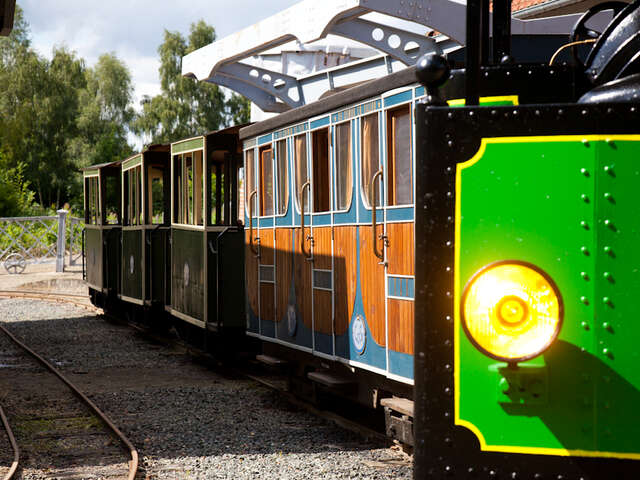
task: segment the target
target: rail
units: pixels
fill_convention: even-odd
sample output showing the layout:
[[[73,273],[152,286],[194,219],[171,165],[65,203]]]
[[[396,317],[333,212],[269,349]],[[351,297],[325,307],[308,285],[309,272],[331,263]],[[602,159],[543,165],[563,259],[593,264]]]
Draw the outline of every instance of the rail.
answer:
[[[131,442],[99,408],[70,381],[59,371],[54,367],[45,359],[22,342],[0,323],[0,330],[17,345],[41,363],[41,364],[55,375],[72,390],[72,392],[82,400],[120,440],[127,448],[131,456],[131,460],[129,463],[129,470],[127,480],[134,480],[138,467],[138,455],[137,451]],[[3,422],[5,420],[3,415]]]
[[[0,407],[0,417],[4,426],[7,436],[11,444],[12,448],[14,452],[14,458],[11,466],[9,470],[5,476],[4,475],[4,480],[10,480],[16,471],[19,464],[19,449],[11,428],[9,424],[5,414],[1,406]]]

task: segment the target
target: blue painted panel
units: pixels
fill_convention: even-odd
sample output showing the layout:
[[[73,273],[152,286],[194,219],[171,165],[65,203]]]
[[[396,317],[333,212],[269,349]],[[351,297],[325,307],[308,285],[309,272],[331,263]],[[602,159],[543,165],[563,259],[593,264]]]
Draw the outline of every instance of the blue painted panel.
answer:
[[[414,206],[403,208],[398,208],[388,209],[386,213],[386,218],[388,222],[393,222],[406,221],[411,222],[414,218]]]
[[[329,355],[333,355],[333,336],[331,335],[319,332],[314,332],[315,350]]]
[[[260,217],[260,228],[269,228],[274,226],[274,218],[272,217]]]
[[[260,333],[264,336],[274,338],[275,336],[275,322],[271,320],[266,320],[262,318],[260,320],[260,327],[261,331]]]
[[[384,101],[385,107],[389,107],[405,102],[412,101],[412,90],[407,90],[409,91],[402,92],[385,98]]]
[[[327,116],[322,118],[314,120],[315,121],[310,122],[310,130],[328,125],[329,125],[330,121],[330,116]]]
[[[414,286],[415,280],[412,278],[402,277],[398,277],[389,275],[387,278],[388,283],[387,286],[389,296],[400,297],[410,299],[414,299]]]
[[[258,145],[263,145],[263,144],[271,142],[272,140],[273,135],[270,133],[266,135],[264,135],[258,138]]]
[[[289,136],[293,135],[298,134],[307,130],[307,123],[305,123],[286,128],[275,132],[273,135],[275,140]]]
[[[245,300],[247,320],[247,330],[254,333],[259,333],[259,320],[256,314],[251,307],[248,301],[248,297],[246,297]]]
[[[421,97],[425,95],[425,88],[421,86],[422,87],[417,87],[415,90],[415,98],[417,98]]]
[[[389,350],[389,372],[406,378],[413,379],[414,377],[414,359],[413,355]]]
[[[313,225],[316,226],[324,226],[331,225],[331,214],[329,213],[323,213],[321,214],[314,214],[313,217]]]

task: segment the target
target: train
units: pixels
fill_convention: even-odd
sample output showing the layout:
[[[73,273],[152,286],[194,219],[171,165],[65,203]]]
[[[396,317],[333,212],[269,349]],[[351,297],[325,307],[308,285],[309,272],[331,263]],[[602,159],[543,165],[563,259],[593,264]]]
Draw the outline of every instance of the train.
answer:
[[[512,18],[511,1],[468,0],[466,5],[444,0],[431,9],[426,0],[404,10],[369,1],[312,3],[307,0],[278,15],[184,57],[183,75],[232,88],[250,98],[261,111],[277,113],[254,122],[146,148],[130,158],[84,169],[86,277],[93,304],[154,326],[175,328],[180,334],[227,358],[252,351],[258,361],[287,372],[292,392],[315,400],[326,394],[364,405],[383,416],[388,435],[414,447],[414,478],[636,478],[640,460],[640,418],[637,413],[639,334],[634,297],[640,283],[639,226],[635,209],[640,170],[640,2],[595,4],[583,15],[523,21]],[[326,55],[336,66],[299,77],[270,69],[273,53],[257,54],[294,39],[308,44],[333,32],[382,49],[383,54],[353,61],[352,54]],[[358,16],[374,11],[431,26],[426,36]],[[305,49],[286,51],[299,60]],[[385,40],[398,36],[399,46]]]

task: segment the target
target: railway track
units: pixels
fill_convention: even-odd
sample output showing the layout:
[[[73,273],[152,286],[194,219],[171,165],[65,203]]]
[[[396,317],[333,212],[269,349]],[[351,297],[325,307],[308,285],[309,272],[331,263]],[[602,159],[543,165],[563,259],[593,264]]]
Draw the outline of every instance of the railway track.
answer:
[[[0,416],[13,452],[13,460],[10,467],[0,466],[0,478],[11,479],[20,466],[24,471],[44,465],[51,471],[53,478],[63,479],[92,478],[120,478],[134,479],[138,465],[138,454],[134,446],[102,411],[67,378],[60,373],[53,365],[26,345],[0,323],[1,338],[0,343],[0,383],[4,385],[0,399],[13,422],[13,429],[1,407]],[[13,292],[1,291],[0,296],[62,301],[79,306],[85,306],[76,301],[66,302],[63,296],[30,292]],[[122,447],[132,458],[122,463]]]

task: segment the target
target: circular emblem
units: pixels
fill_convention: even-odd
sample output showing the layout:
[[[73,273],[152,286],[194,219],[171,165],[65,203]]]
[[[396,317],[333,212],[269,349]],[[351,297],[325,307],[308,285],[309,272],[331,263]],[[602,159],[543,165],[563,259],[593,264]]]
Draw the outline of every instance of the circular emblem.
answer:
[[[130,272],[131,276],[134,272],[135,262],[134,256],[132,255],[130,256],[129,267]]]
[[[358,354],[361,355],[364,353],[366,346],[366,330],[364,320],[361,315],[357,315],[355,319],[353,320],[351,329],[353,346]]]
[[[189,285],[190,277],[190,270],[189,266],[187,262],[185,262],[183,270],[183,275],[184,285],[185,287]]]
[[[296,333],[297,323],[295,307],[294,305],[289,305],[287,311],[287,320],[288,332],[289,336],[293,337]]]

